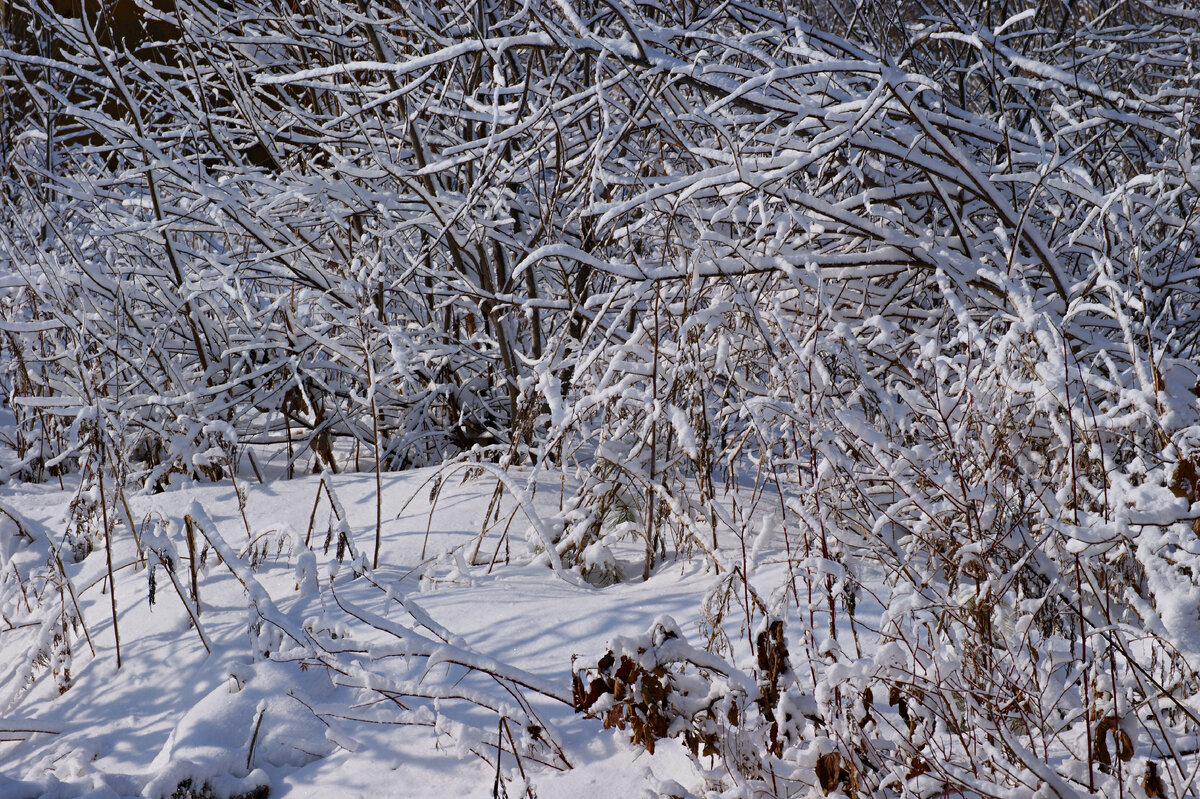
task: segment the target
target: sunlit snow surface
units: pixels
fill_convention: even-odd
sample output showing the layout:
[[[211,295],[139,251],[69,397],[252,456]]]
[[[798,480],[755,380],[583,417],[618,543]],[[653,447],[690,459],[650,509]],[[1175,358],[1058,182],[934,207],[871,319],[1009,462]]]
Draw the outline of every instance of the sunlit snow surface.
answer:
[[[95,656],[81,628],[72,638],[71,686],[61,696],[49,667],[26,662],[37,628],[0,629],[0,796],[170,796],[185,778],[231,797],[265,784],[272,796],[492,796],[496,767],[471,751],[478,727],[497,723],[474,704],[447,698],[406,715],[393,707],[355,705],[349,689],[333,685],[325,667],[290,660],[287,650],[262,657],[266,632],[251,639],[248,591],[209,550],[199,571],[200,625],[213,650],[209,655],[162,566],[156,569],[156,603],[149,605],[149,569],[137,563],[134,541],[119,525],[113,551],[122,663],[118,671],[103,549],[68,568]],[[417,611],[463,650],[528,674],[549,692],[570,699],[572,655],[594,664],[613,636],[641,634],[662,614],[673,615],[686,635],[695,636],[702,597],[715,578],[701,560],[664,564],[645,582],[636,579],[601,589],[560,577],[534,558],[524,537],[531,524],[509,499],[480,545],[477,561],[496,564],[469,567],[495,481],[448,479],[432,503],[432,471],[418,471],[384,476],[381,566],[367,580],[336,558],[336,540],[325,550],[326,531],[340,527],[323,494],[313,522],[316,575],[324,587],[333,576],[337,597],[429,636],[408,611]],[[181,487],[158,495],[128,497],[137,523],[160,517],[165,523],[155,538],[144,526],[143,545],[174,549],[175,579],[186,594],[190,580],[182,518],[195,501],[242,563],[257,560],[253,574],[283,618],[316,631],[333,650],[339,641],[379,653],[400,641],[377,633],[370,637],[322,591],[314,591],[300,562],[321,478],[314,476],[243,486],[247,522],[242,519],[235,490],[228,484]],[[677,741],[662,741],[653,756],[627,742],[626,734],[574,714],[566,704],[526,691],[535,711],[551,726],[570,769],[501,757],[501,781],[510,795],[520,795],[527,779],[540,798],[658,795],[668,779],[700,791],[704,781]],[[71,492],[54,484],[0,488],[0,501],[58,541]],[[335,492],[348,515],[352,549],[368,557],[374,547],[375,477],[353,474],[333,478]],[[496,685],[463,678],[461,669],[417,661],[414,676],[447,692],[478,690],[491,702],[510,699]],[[25,576],[45,558],[45,549],[6,532],[10,566]],[[546,485],[535,496],[533,505],[548,514],[558,509],[558,485]],[[426,718],[432,726],[397,725],[399,719]]]

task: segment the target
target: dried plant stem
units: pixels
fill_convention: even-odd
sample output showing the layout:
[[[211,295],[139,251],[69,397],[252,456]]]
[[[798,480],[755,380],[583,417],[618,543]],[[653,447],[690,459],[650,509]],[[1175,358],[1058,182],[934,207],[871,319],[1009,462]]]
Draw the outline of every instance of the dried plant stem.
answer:
[[[100,447],[101,456],[98,471],[98,483],[105,543],[108,584],[114,633],[117,669],[120,669],[122,664],[120,635],[119,631],[115,581],[113,571],[112,542],[112,531],[109,524],[106,495],[104,485],[104,463],[103,452],[106,450],[102,441]]]
[[[185,537],[188,550],[191,596],[197,617],[201,612],[198,588],[198,572],[199,566],[196,548],[195,533],[196,523],[191,514],[186,514],[185,519]]]
[[[188,600],[173,571],[160,559],[159,562],[162,566],[183,606],[188,614],[206,652],[211,654],[212,650],[211,645],[201,626],[197,611]]]
[[[378,411],[375,394],[374,377],[373,369],[368,356],[368,371],[371,376],[371,383],[368,389],[371,395],[370,404],[371,408],[375,462],[374,476],[375,480],[375,506],[376,514],[374,550],[372,564],[373,569],[378,569],[381,545],[382,515],[382,492],[381,465],[382,450],[380,436]]]

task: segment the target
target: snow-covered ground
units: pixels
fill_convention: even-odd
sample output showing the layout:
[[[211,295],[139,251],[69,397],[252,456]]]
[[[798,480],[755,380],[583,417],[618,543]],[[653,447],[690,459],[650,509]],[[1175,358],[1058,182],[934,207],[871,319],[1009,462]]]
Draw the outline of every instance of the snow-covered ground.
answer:
[[[145,553],[155,549],[174,560],[173,576],[150,554],[139,558],[134,539],[119,525],[112,552],[122,664],[118,667],[104,552],[65,565],[83,623],[71,637],[69,686],[61,694],[53,671],[67,663],[28,662],[45,630],[4,622],[0,634],[0,791],[2,797],[172,795],[187,778],[197,787],[206,781],[216,795],[239,795],[265,784],[271,796],[520,796],[527,779],[539,798],[659,796],[667,779],[697,791],[704,782],[678,741],[663,741],[652,755],[628,742],[628,734],[576,714],[570,706],[572,656],[593,664],[614,636],[642,634],[661,614],[672,615],[686,633],[694,636],[702,597],[714,578],[699,561],[659,567],[650,579],[597,588],[528,562],[527,520],[517,512],[495,568],[468,567],[495,482],[450,479],[431,505],[431,471],[385,475],[380,567],[368,573],[336,558],[338,523],[317,476],[245,486],[245,522],[231,484],[205,485],[128,498]],[[60,539],[71,491],[52,485],[3,486],[0,503],[38,536]],[[528,701],[553,745],[517,748],[542,752],[544,763],[514,760],[507,736],[529,736],[530,729],[505,729],[498,789],[492,744],[498,716],[480,704]],[[353,474],[331,478],[350,531],[350,549],[365,559],[374,547],[375,477]],[[447,651],[526,676],[533,690],[470,675],[458,666],[400,654],[440,635],[451,643]],[[46,540],[30,542],[1,514],[9,574],[35,571],[47,557]],[[442,692],[437,700],[364,701],[352,686],[390,681]],[[291,630],[305,629],[328,649],[327,663],[354,666],[344,674],[323,667],[280,630],[263,629],[261,618],[276,613]],[[197,532],[199,631],[183,602],[191,584],[184,515],[201,517]],[[333,596],[415,633],[408,642],[360,623],[331,601]],[[479,550],[495,551],[513,504],[508,500]],[[214,554],[223,546],[255,584],[248,588]],[[557,509],[558,492],[549,486],[534,501],[547,512]],[[303,547],[318,496],[310,550]],[[370,659],[343,654],[343,650],[372,649]],[[530,715],[513,706],[509,725]],[[205,537],[219,536],[224,545],[207,547]]]

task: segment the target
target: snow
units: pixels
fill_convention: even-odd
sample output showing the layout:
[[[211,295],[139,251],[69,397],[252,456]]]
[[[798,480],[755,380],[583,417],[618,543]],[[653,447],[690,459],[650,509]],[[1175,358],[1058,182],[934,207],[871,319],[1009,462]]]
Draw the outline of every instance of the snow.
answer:
[[[347,526],[356,542],[374,529],[373,482],[363,475],[317,476],[247,487],[246,514],[264,549],[257,567],[238,566],[236,575],[210,555],[199,582],[200,624],[214,651],[207,653],[181,601],[160,573],[156,604],[147,602],[147,569],[138,563],[131,538],[123,536],[114,548],[123,665],[118,671],[104,580],[91,559],[69,568],[97,655],[76,643],[70,688],[61,695],[44,669],[26,686],[17,666],[25,629],[0,630],[8,656],[0,680],[7,709],[0,725],[5,795],[61,795],[170,796],[185,779],[208,784],[217,796],[233,796],[266,784],[272,797],[338,795],[490,796],[494,774],[470,749],[480,732],[447,695],[400,726],[379,707],[357,707],[319,664],[288,661],[288,634],[246,633],[257,616],[308,631],[331,650],[367,645],[380,663],[433,652],[419,668],[431,676],[454,674],[452,663],[470,663],[563,699],[537,705],[557,734],[574,769],[563,773],[529,764],[539,797],[586,795],[624,797],[654,792],[658,779],[673,779],[696,788],[699,777],[679,747],[664,746],[652,756],[629,745],[623,734],[572,714],[569,707],[571,658],[601,653],[617,635],[637,636],[665,610],[692,620],[709,578],[692,564],[663,569],[648,582],[615,585],[602,591],[558,578],[543,565],[448,570],[421,560],[421,551],[441,552],[473,545],[494,484],[483,478],[443,488],[435,506],[428,501],[428,470],[385,475],[384,554],[380,568],[362,578],[321,548],[303,549],[294,531],[304,530],[321,480],[330,480],[345,504]],[[191,514],[223,560],[247,564],[247,539],[231,485],[187,487],[158,495],[129,497],[134,517],[167,518],[148,527],[141,546],[174,558],[179,584],[189,580],[180,516]],[[61,523],[70,494],[42,486],[10,485],[0,495],[34,525],[55,530]],[[373,643],[350,635],[355,613],[395,634]],[[347,682],[396,680],[397,673],[361,664]],[[316,590],[316,580],[334,582],[350,617]],[[511,795],[521,780],[509,753],[501,761]],[[544,513],[556,500],[546,495],[535,504]],[[27,566],[27,546],[10,562]],[[345,595],[352,594],[373,608],[359,607]],[[368,580],[388,587],[386,593],[366,585]],[[238,579],[253,581],[248,595]]]
[[[926,4],[919,22],[897,22],[882,4],[861,3],[848,27],[820,13],[789,18],[765,3],[636,3],[599,0],[387,4],[170,2],[119,48],[109,22],[0,0],[0,145],[0,795],[263,799],[267,795],[659,796],[723,799],[1195,795],[1200,766],[1200,265],[1197,28],[1172,4],[1056,4],[980,17],[966,4]]]

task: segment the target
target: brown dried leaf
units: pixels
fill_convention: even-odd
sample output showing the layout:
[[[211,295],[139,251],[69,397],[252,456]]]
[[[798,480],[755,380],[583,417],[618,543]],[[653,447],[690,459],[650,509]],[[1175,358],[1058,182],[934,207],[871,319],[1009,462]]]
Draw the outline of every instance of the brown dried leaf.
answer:
[[[1118,728],[1114,732],[1117,744],[1117,754],[1121,761],[1127,762],[1133,758],[1134,750],[1130,737],[1125,731]]]
[[[1111,766],[1111,757],[1104,737],[1099,735],[1094,737],[1092,747],[1092,758],[1097,762],[1103,766]]]
[[[910,769],[906,776],[906,781],[919,776],[931,772],[930,766],[919,756],[914,756],[910,763]]]
[[[647,725],[649,729],[649,733],[648,737],[659,739],[667,737],[669,729],[669,721],[667,717],[656,711],[649,714],[647,721]]]
[[[1200,471],[1195,460],[1185,457],[1178,461],[1172,471],[1168,487],[1176,497],[1185,498],[1190,502],[1196,502],[1198,489],[1198,478],[1200,478]]]
[[[667,690],[659,679],[652,673],[643,673],[641,681],[641,695],[644,702],[648,704],[657,705],[665,705],[667,698]]]
[[[1132,759],[1134,752],[1133,744],[1128,734],[1118,726],[1118,720],[1109,714],[1099,721],[1093,735],[1093,758],[1103,765],[1108,766],[1112,764],[1112,754],[1109,749],[1108,741],[1110,734],[1116,745],[1116,755],[1122,761],[1126,762]]]
[[[897,706],[898,712],[902,719],[911,726],[906,700],[905,699],[896,685],[892,685],[889,690],[889,706]]]
[[[842,773],[840,753],[835,751],[823,755],[818,758],[815,770],[818,781],[823,791],[827,795],[837,788]]]
[[[573,710],[578,713],[584,712],[589,707],[585,704],[587,696],[587,690],[580,673],[578,672],[572,674],[572,700]]]
[[[768,749],[778,757],[782,755],[782,741],[779,736],[779,726],[778,722],[773,721],[770,726],[768,735],[769,745]]]
[[[602,677],[591,681],[587,694],[582,698],[580,710],[588,712],[605,693],[611,693],[611,688]]]
[[[1147,799],[1157,799],[1161,797],[1165,799],[1166,795],[1165,788],[1161,779],[1158,774],[1158,764],[1154,761],[1147,761],[1147,769],[1142,782],[1142,787],[1145,792]]]

